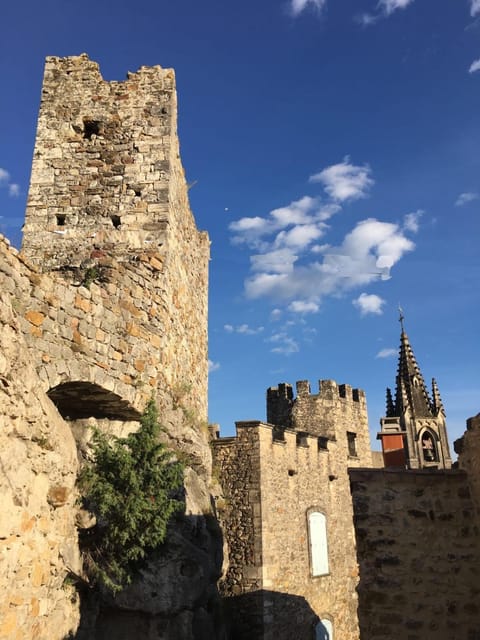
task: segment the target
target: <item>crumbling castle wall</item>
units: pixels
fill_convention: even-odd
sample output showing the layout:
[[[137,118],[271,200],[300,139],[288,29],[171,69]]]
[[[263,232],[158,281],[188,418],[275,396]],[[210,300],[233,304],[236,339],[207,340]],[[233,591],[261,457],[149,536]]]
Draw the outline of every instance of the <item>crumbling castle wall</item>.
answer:
[[[218,600],[216,584],[222,561],[222,542],[210,502],[211,462],[207,423],[207,301],[209,242],[206,234],[197,230],[190,208],[177,135],[174,71],[144,67],[121,82],[105,82],[96,64],[84,56],[47,59],[21,254],[0,246],[0,289],[10,296],[18,332],[49,410],[64,427],[59,412],[72,428],[81,447],[84,443],[83,425],[93,418],[110,431],[131,429],[151,396],[157,401],[165,441],[186,461],[185,488],[187,513],[174,527],[163,550],[145,569],[143,577],[114,601],[101,604],[98,619],[90,619],[82,637],[102,639],[147,625],[145,640],[156,638],[160,627],[165,639],[215,638],[220,626],[215,619]],[[75,510],[63,511],[70,524],[62,527],[75,542]],[[74,446],[74,461],[69,468],[72,487],[78,464]],[[19,567],[26,572],[27,555],[19,559]],[[36,453],[25,464],[36,469]],[[20,624],[26,638],[30,618]],[[67,429],[66,441],[72,445],[72,433]],[[130,627],[118,623],[127,615]]]
[[[358,588],[359,600],[359,618],[361,637],[371,640],[387,640],[399,636],[406,637],[410,640],[429,640],[434,637],[440,640],[454,638],[465,640],[479,638],[480,618],[478,570],[480,559],[479,528],[466,474],[460,471],[422,470],[362,470],[350,469],[360,579]]]
[[[79,599],[68,577],[70,571],[81,573],[75,523],[76,501],[75,481],[78,463],[75,442],[70,430],[46,395],[44,385],[36,373],[23,334],[22,324],[17,315],[16,285],[22,283],[21,269],[12,271],[12,266],[22,267],[16,258],[16,252],[0,237],[0,490],[2,498],[0,516],[0,582],[2,593],[0,608],[0,639],[5,640],[20,640],[39,638],[62,640],[77,629],[79,618]]]

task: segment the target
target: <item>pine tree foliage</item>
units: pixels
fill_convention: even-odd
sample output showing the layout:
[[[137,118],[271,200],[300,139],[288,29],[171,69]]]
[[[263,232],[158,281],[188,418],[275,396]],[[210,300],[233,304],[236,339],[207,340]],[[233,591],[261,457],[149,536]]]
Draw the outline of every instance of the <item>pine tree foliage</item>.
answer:
[[[135,573],[148,553],[158,548],[166,538],[168,522],[176,512],[183,510],[184,506],[178,495],[183,483],[183,467],[159,441],[158,436],[161,428],[158,422],[158,413],[155,403],[151,399],[142,417],[140,429],[124,438],[108,436],[96,429],[93,436],[92,463],[85,465],[79,477],[79,486],[87,506],[97,517],[97,525],[83,539],[83,549],[86,571],[92,583],[102,585],[114,593],[130,584]]]

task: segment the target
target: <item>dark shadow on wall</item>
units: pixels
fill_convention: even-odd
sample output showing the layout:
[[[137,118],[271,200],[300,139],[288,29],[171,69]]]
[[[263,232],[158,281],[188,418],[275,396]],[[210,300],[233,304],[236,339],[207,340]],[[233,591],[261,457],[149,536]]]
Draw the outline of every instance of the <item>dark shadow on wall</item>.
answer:
[[[224,599],[225,611],[229,625],[229,640],[262,640],[267,633],[269,638],[277,640],[329,640],[328,631],[320,622],[317,614],[313,611],[305,598],[291,594],[264,590],[249,593],[231,597]]]
[[[223,537],[217,521],[212,514],[181,516],[171,523],[166,543],[149,558],[138,579],[129,587],[115,597],[101,595],[99,591],[77,584],[81,602],[81,618],[78,630],[63,640],[227,640],[223,606],[216,585],[222,566]]]

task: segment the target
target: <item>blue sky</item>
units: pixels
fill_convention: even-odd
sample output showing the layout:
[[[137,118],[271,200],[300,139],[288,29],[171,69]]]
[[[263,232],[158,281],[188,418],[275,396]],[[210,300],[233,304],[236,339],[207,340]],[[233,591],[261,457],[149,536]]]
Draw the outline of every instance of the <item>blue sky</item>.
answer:
[[[45,55],[90,54],[108,80],[124,78],[127,71],[154,64],[175,68],[179,101],[179,128],[182,158],[191,187],[191,204],[199,227],[208,230],[212,241],[210,289],[210,420],[221,424],[223,435],[233,433],[235,420],[265,419],[265,389],[274,384],[309,378],[315,390],[318,378],[330,378],[366,389],[373,435],[384,410],[385,387],[394,385],[399,334],[398,303],[404,308],[406,328],[427,383],[435,375],[445,404],[451,441],[462,434],[466,418],[480,411],[479,281],[480,179],[480,0],[209,0],[82,2],[47,0],[10,3],[3,7],[0,43],[1,100],[0,105],[0,230],[18,246],[27,190]]]

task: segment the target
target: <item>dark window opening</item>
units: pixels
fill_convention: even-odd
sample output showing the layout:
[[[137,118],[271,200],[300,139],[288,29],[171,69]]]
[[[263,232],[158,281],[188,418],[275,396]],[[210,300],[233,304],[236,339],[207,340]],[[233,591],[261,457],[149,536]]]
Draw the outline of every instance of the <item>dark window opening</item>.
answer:
[[[100,122],[92,120],[84,120],[84,128],[83,137],[90,140],[92,137],[92,135],[99,135],[100,131]]]
[[[288,470],[288,475],[291,477],[295,475],[296,475],[297,472],[295,470],[291,469]]]
[[[139,189],[134,189],[135,195],[135,196],[140,197],[141,195],[141,190]]]
[[[318,449],[321,450],[328,450],[328,438],[326,437],[318,437]]]
[[[351,457],[357,457],[356,440],[356,433],[351,432],[347,432],[348,450],[348,455]]]
[[[56,220],[57,226],[64,226],[66,222],[66,215],[64,214],[57,214],[56,216]]]
[[[112,215],[110,216],[112,224],[115,228],[119,228],[121,224],[121,220],[120,216],[116,215]]]

